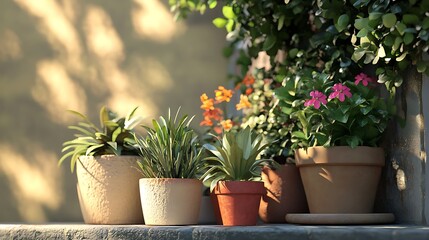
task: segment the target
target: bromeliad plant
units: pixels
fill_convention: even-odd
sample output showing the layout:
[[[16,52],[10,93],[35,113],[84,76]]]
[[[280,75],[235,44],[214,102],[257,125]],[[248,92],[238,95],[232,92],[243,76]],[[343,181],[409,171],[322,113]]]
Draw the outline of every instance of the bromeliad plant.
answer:
[[[118,115],[105,107],[102,107],[100,111],[100,128],[91,122],[87,116],[79,112],[70,110],[69,112],[81,118],[82,121],[75,125],[70,126],[67,128],[77,131],[73,140],[64,142],[62,152],[64,153],[58,163],[60,166],[67,157],[71,159],[70,164],[71,172],[73,172],[75,167],[76,162],[79,156],[122,155],[138,155],[135,145],[133,128],[141,122],[142,118],[134,115],[138,107],[134,108],[126,117],[118,117]]]
[[[147,132],[147,136],[141,139],[135,138],[138,146],[141,159],[137,162],[144,178],[196,178],[200,175],[203,168],[203,151],[199,144],[197,135],[190,126],[193,117],[188,120],[188,116],[185,115],[179,119],[179,109],[173,119],[169,110],[168,118],[160,117],[159,121],[152,120],[152,128],[148,126],[144,126]]]
[[[205,158],[205,162],[207,163],[208,169],[201,178],[205,184],[209,183],[211,192],[219,181],[244,181],[259,180],[261,172],[261,164],[272,163],[274,162],[269,159],[263,159],[257,160],[259,154],[270,144],[263,144],[263,138],[248,127],[247,128],[238,130],[236,133],[232,132],[224,132],[222,139],[218,144],[206,144],[203,146],[211,155]]]
[[[294,123],[294,127],[291,133],[293,149],[317,146],[348,146],[352,147],[361,146],[377,146],[382,135],[387,127],[388,121],[394,117],[396,108],[391,97],[383,98],[380,94],[375,78],[369,76],[362,72],[351,79],[334,79],[332,75],[315,72],[304,71],[301,75],[295,78],[285,78],[284,87],[276,89],[276,95],[280,99],[283,111],[290,113],[290,118]]]

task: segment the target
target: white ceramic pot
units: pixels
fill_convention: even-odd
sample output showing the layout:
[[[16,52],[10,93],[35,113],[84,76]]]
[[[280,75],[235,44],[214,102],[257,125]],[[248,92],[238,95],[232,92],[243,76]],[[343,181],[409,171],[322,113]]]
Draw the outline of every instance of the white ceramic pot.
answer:
[[[106,155],[97,157],[87,156],[81,156],[77,162],[76,167],[77,181],[78,179],[77,190],[84,222],[90,224],[134,224],[143,223],[143,217],[140,204],[138,181],[141,175],[137,168],[136,162],[138,158],[137,156],[123,156]]]
[[[142,178],[140,181],[140,188],[141,204],[146,225],[190,225],[197,224],[198,220],[202,194],[201,193],[202,181],[195,179],[156,178]]]

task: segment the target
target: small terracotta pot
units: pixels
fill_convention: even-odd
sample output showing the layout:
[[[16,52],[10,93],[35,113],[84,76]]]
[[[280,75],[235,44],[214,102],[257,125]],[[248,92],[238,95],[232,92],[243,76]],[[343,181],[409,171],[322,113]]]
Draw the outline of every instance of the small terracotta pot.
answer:
[[[311,147],[307,149],[298,149],[295,153],[296,164],[300,171],[307,199],[309,205],[310,213],[371,213],[373,210],[374,201],[382,169],[385,163],[384,154],[383,149],[372,147],[359,147],[353,148],[342,146],[328,148],[320,147]]]
[[[214,190],[218,200],[223,226],[251,226],[256,225],[258,218],[258,211],[261,197],[265,192],[263,182],[245,181],[219,181]]]
[[[196,179],[162,178],[142,178],[140,181],[141,204],[146,225],[193,225],[198,223],[202,194],[201,195],[202,182]]]
[[[263,168],[261,176],[267,191],[262,197],[259,210],[259,215],[262,220],[267,223],[280,223],[285,222],[285,216],[289,213],[308,213],[308,207],[299,171],[295,164],[286,164],[275,170],[273,170],[268,167]]]
[[[136,224],[143,223],[138,184],[138,179],[142,176],[137,169],[137,156],[124,156],[104,155],[95,157],[89,156],[80,156],[76,164],[77,184],[77,191],[84,222],[88,224]]]

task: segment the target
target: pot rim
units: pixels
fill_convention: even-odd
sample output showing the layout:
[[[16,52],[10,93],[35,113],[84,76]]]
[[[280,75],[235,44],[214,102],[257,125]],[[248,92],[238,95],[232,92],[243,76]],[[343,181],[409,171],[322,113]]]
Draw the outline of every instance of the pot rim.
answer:
[[[219,181],[216,185],[213,191],[215,195],[243,194],[250,195],[263,195],[266,191],[263,181]]]
[[[352,148],[348,146],[335,146],[326,148],[322,146],[317,146],[313,147],[308,147],[308,149],[300,148],[295,151],[295,158],[297,167],[304,167],[313,165],[358,166],[374,166],[383,167],[385,164],[385,159],[384,152],[383,148],[377,147],[359,146],[355,148]]]
[[[195,182],[202,183],[202,181],[198,179],[194,178],[140,178],[139,181],[141,183],[151,183],[149,182],[164,183],[181,182]]]

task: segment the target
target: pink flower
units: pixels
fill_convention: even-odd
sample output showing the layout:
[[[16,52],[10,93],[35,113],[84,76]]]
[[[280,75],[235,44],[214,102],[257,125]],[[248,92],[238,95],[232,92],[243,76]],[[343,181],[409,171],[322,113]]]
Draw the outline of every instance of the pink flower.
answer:
[[[322,92],[315,90],[311,92],[310,93],[310,97],[311,95],[312,99],[306,100],[304,104],[304,106],[308,107],[309,106],[314,106],[315,109],[319,109],[322,102],[323,105],[327,104],[326,95],[325,96]]]
[[[363,85],[366,86],[370,83],[374,81],[373,79],[364,73],[361,73],[355,76],[355,85],[358,85],[361,81]]]
[[[353,97],[352,96],[351,92],[350,94],[350,89],[346,86],[340,83],[336,83],[338,84],[334,84],[333,88],[332,86],[333,91],[329,96],[330,99],[337,98],[342,102],[344,101],[346,96],[349,98]]]

